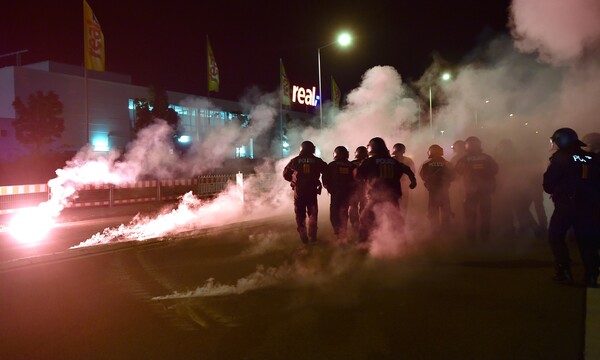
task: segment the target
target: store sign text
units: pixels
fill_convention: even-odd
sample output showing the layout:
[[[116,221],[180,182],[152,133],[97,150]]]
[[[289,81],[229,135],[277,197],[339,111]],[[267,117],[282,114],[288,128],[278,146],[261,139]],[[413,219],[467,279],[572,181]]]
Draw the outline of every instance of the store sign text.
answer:
[[[316,88],[312,86],[312,89],[306,89],[299,86],[293,85],[292,94],[292,102],[295,102],[304,105],[317,106],[318,97],[316,94]]]

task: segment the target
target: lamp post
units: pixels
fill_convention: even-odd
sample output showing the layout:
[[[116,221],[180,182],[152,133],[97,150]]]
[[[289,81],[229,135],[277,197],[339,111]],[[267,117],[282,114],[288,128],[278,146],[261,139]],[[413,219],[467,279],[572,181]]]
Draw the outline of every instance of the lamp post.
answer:
[[[430,83],[429,88],[429,110],[430,130],[432,134],[432,136],[434,136],[433,127],[433,123],[432,98],[432,88]],[[446,82],[452,79],[452,76],[450,72],[446,71],[440,75],[439,79],[445,82]]]
[[[321,49],[337,44],[343,47],[349,46],[352,40],[351,36],[347,33],[343,33],[338,36],[336,41],[320,47],[318,49],[318,63],[319,99],[320,126],[321,130],[323,127],[323,123],[322,102],[322,89],[321,66]]]

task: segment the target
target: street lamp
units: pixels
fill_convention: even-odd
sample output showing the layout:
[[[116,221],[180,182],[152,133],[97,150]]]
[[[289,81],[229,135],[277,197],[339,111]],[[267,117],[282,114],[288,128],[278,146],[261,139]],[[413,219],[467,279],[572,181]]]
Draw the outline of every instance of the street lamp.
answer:
[[[430,130],[433,136],[433,122],[432,101],[432,88],[430,83],[429,88],[429,108],[430,126]],[[446,71],[440,75],[439,79],[445,82],[446,82],[452,79],[452,75],[450,72]]]
[[[318,49],[318,69],[319,91],[319,101],[320,123],[320,128],[324,127],[323,126],[322,101],[322,91],[321,68],[321,49],[337,44],[342,47],[348,46],[352,42],[352,38],[350,34],[346,33],[341,33],[338,37],[336,41],[320,47]]]

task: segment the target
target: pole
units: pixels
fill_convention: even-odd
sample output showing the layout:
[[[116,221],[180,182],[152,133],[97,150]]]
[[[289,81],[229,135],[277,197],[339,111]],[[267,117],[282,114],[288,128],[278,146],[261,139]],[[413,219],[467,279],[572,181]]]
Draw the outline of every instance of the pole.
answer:
[[[323,126],[323,122],[322,103],[322,91],[321,70],[321,59],[320,52],[321,48],[318,48],[318,71],[319,91],[319,103],[320,123],[320,127],[322,130]]]
[[[85,98],[84,105],[85,116],[86,126],[86,143],[90,143],[89,129],[90,127],[89,121],[88,100],[88,77],[87,68],[84,63],[84,89],[85,95],[84,93]]]
[[[280,120],[280,142],[282,158],[286,157],[285,156],[283,144],[283,103],[282,105],[283,97],[283,90],[282,73],[282,59],[280,58],[280,89],[280,102],[279,106]]]
[[[429,110],[430,130],[433,138],[433,123],[432,104],[432,90],[430,85],[429,90]]]

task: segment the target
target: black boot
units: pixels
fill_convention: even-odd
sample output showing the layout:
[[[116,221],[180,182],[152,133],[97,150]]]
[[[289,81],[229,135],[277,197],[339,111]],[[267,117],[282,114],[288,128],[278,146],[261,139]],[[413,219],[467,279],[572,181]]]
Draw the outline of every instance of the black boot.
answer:
[[[309,242],[309,238],[307,233],[306,228],[297,228],[297,230],[300,236],[300,238],[303,244],[308,244]]]
[[[559,283],[564,284],[571,284],[573,283],[573,279],[570,268],[568,266],[562,265],[558,265],[555,269],[555,276],[554,274],[553,280]]]

